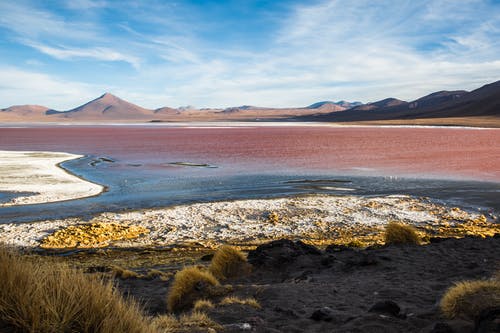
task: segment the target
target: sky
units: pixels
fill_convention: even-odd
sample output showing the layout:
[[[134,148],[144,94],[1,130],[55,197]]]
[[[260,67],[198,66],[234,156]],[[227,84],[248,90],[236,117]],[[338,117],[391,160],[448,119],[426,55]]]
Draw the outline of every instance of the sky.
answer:
[[[134,1],[130,0],[0,0],[0,107],[24,104],[37,104],[60,110],[70,109],[108,92],[147,108],[169,106],[224,107],[246,105],[277,107],[305,106],[323,100],[372,102],[389,96],[409,101],[438,90],[473,89],[500,79],[500,0],[302,0],[206,0],[167,1],[153,0]]]

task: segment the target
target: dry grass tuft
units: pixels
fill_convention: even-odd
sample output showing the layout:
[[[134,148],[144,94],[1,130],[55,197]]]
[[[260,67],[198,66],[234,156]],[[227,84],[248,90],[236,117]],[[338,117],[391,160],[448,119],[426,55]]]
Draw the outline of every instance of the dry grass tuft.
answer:
[[[260,309],[261,307],[257,300],[254,298],[246,298],[244,299],[233,296],[229,296],[231,297],[225,297],[220,303],[220,305],[225,305],[236,304],[247,305],[253,307],[257,309]]]
[[[217,279],[213,276],[211,272],[205,270],[198,267],[188,267],[176,273],[174,280],[169,290],[167,298],[168,310],[171,312],[181,311],[186,309],[192,307],[196,300],[206,298],[213,294],[213,290],[220,285]]]
[[[458,318],[473,319],[477,317],[482,310],[489,308],[500,306],[500,280],[476,280],[474,281],[464,281],[456,283],[455,285],[447,290],[440,303],[440,307],[444,315],[449,318]]]
[[[113,332],[151,332],[152,328],[148,320],[144,317],[136,303],[124,300],[110,282],[106,282],[96,277],[89,276],[65,266],[39,260],[31,261],[5,249],[0,249],[0,328],[10,332],[98,332],[102,333]]]
[[[141,277],[141,275],[136,272],[117,266],[113,266],[112,268],[112,272],[113,274],[116,278],[125,279],[136,279]]]
[[[188,315],[184,314],[177,318],[173,315],[165,315],[157,317],[153,319],[153,324],[159,332],[177,333],[192,332],[213,332],[222,330],[221,326],[209,318],[204,312],[195,311]]]
[[[362,248],[366,247],[366,244],[359,240],[355,239],[350,241],[346,244],[347,247],[354,248]]]
[[[385,240],[385,244],[420,244],[420,238],[417,233],[415,228],[411,226],[401,223],[393,222],[389,222],[386,227],[384,236]]]
[[[272,224],[278,224],[280,220],[280,216],[275,212],[270,212],[267,216],[267,221]]]
[[[205,299],[200,299],[195,302],[194,305],[193,309],[196,311],[206,310],[211,309],[215,306],[214,305],[212,302],[212,301]]]
[[[155,269],[150,269],[145,276],[142,277],[147,280],[152,280],[158,278],[163,281],[167,281],[173,274],[171,273],[163,272],[159,270]]]
[[[211,263],[209,267],[210,272],[217,278],[222,280],[239,276],[247,274],[250,272],[251,267],[243,253],[231,246],[226,245],[219,248],[212,259]]]
[[[141,226],[130,226],[113,223],[104,223],[99,222],[95,223],[69,226],[63,229],[57,231],[42,240],[40,247],[45,248],[72,248],[76,247],[81,248],[91,248],[108,246],[111,241],[130,239],[136,238],[144,234],[149,233],[149,230]]]

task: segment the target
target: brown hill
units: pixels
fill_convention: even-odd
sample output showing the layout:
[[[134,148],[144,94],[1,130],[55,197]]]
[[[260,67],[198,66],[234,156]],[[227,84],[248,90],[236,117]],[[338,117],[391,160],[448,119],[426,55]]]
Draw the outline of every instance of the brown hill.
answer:
[[[136,120],[153,119],[153,111],[136,105],[123,100],[111,94],[105,92],[105,94],[96,99],[69,111],[61,111],[51,110],[47,111],[47,115],[54,116],[51,118],[66,118],[78,120],[100,120],[104,119],[109,120]]]
[[[128,102],[108,93],[79,107],[63,112],[36,105],[26,105],[14,106],[0,110],[0,122],[60,122],[64,121],[77,122],[108,122],[195,121],[229,121],[233,120],[248,121],[273,120],[278,121],[312,121],[369,123],[378,124],[429,124],[493,126],[500,127],[500,80],[470,92],[462,91],[441,91],[430,94],[408,103],[394,98],[389,98],[363,105],[358,102],[319,102],[304,108],[268,108],[249,106],[243,106],[224,109],[197,109],[192,107],[176,108],[163,107],[155,110],[150,110]]]
[[[44,116],[47,110],[50,110],[47,107],[38,105],[15,105],[17,106],[12,106],[4,109],[0,109],[0,119],[7,121],[21,121],[27,118],[39,118]]]

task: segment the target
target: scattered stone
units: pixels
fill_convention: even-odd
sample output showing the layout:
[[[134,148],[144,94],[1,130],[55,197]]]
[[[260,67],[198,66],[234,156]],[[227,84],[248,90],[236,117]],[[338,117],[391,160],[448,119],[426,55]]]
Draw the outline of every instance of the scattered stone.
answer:
[[[474,333],[483,333],[496,332],[500,332],[500,307],[494,307],[483,310],[475,321],[475,328]]]
[[[333,244],[326,247],[325,250],[326,253],[333,253],[347,251],[353,251],[355,250],[351,247],[345,245],[337,244]]]
[[[252,326],[248,323],[236,323],[232,324],[229,324],[223,325],[224,329],[224,331],[238,331],[236,330],[243,331],[250,331],[252,330]]]
[[[313,312],[310,318],[316,321],[325,321],[329,322],[333,320],[333,310],[329,307],[321,307],[323,308],[317,310]]]
[[[299,316],[296,312],[291,309],[285,309],[279,306],[276,306],[274,309],[274,311],[287,316],[295,318],[298,318]]]
[[[214,256],[213,252],[212,254],[207,254],[202,256],[200,259],[202,261],[208,262],[211,261]]]
[[[454,331],[450,325],[446,323],[441,322],[437,322],[429,332],[430,333],[454,333]]]
[[[387,314],[396,317],[401,317],[400,313],[401,309],[399,305],[393,301],[388,300],[386,301],[381,301],[374,304],[369,310],[369,312],[379,313],[382,314]]]
[[[296,260],[296,258],[302,255],[321,255],[321,252],[315,247],[304,243],[300,241],[293,242],[292,240],[282,239],[258,246],[255,250],[249,252],[248,257],[248,262],[253,265],[258,267],[261,266],[278,269]]]
[[[361,266],[366,266],[375,265],[379,262],[377,258],[374,254],[368,252],[358,251],[353,251],[347,259],[345,260],[345,264],[346,268],[356,267]]]

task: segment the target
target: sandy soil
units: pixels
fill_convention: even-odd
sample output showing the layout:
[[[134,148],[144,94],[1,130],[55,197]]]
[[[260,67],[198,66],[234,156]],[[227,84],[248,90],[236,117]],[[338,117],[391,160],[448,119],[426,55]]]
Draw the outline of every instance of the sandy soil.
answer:
[[[0,206],[6,206],[34,204],[61,201],[81,198],[98,195],[104,190],[103,186],[89,182],[69,173],[58,165],[65,161],[82,157],[81,155],[56,152],[3,151],[0,151],[0,191],[9,192],[19,192],[23,195],[14,198],[9,201],[4,203],[0,203]]]

